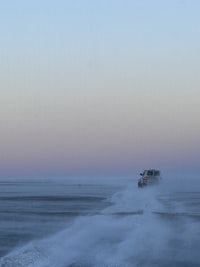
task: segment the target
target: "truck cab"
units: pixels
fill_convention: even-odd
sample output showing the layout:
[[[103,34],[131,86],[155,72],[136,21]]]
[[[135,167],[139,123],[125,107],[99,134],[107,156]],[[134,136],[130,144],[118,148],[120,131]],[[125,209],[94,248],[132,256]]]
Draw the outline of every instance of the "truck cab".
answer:
[[[148,170],[144,170],[143,173],[140,173],[141,177],[138,181],[138,187],[142,187],[147,185],[151,185],[158,184],[161,179],[161,174],[160,170],[154,169],[150,169]]]

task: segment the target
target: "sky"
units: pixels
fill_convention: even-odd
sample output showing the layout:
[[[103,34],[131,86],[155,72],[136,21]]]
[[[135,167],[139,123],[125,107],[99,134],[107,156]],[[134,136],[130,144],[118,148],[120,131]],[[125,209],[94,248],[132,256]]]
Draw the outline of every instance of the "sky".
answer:
[[[165,171],[197,173],[200,171],[200,107],[199,103],[200,95],[200,15],[200,0],[150,0],[104,0],[100,1],[84,0],[36,0],[32,1],[18,0],[0,1],[0,163],[0,176],[17,176],[28,175],[32,176],[81,175],[131,175],[147,168],[157,168]]]

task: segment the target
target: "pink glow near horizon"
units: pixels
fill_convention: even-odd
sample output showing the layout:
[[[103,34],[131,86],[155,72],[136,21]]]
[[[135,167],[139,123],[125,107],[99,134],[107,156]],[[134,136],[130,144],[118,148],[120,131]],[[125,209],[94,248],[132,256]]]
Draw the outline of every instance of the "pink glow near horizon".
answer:
[[[199,121],[200,107],[199,48],[200,42],[198,26],[200,22],[198,11],[199,4],[151,3],[145,1],[143,5],[133,1],[109,3],[103,1],[98,7],[93,4],[79,2],[78,14],[76,5],[61,1],[57,4],[49,4],[48,9],[42,4],[38,12],[38,1],[30,6],[26,3],[21,9],[12,7],[5,3],[2,7],[0,21],[6,28],[4,41],[0,45],[2,52],[2,63],[0,67],[1,82],[0,103],[0,121],[1,129],[0,152],[0,166],[1,174],[24,174],[57,173],[65,174],[98,173],[128,173],[147,166],[168,169],[198,169],[200,153],[200,126]]]

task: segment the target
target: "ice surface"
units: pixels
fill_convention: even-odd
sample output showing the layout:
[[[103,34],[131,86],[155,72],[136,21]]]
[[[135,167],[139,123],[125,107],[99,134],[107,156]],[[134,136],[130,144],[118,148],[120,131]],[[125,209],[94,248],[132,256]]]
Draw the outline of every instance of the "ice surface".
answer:
[[[109,206],[102,209],[97,214],[91,215],[78,216],[75,220],[66,225],[65,229],[49,237],[37,240],[33,240],[24,246],[16,249],[1,259],[0,264],[1,267],[64,267],[69,266],[78,267],[127,267],[142,266],[146,267],[157,266],[162,267],[173,266],[180,267],[186,266],[194,267],[200,265],[199,252],[200,245],[199,236],[200,194],[184,188],[181,190],[180,186],[176,188],[173,183],[169,182],[158,186],[138,189],[134,179],[110,180],[108,179],[98,184],[99,190],[104,185],[111,186],[116,182],[119,187],[116,193],[107,196]],[[193,209],[192,214],[190,208],[195,202],[196,210]],[[193,202],[188,202],[188,198],[193,198]],[[84,184],[83,179],[79,184]]]

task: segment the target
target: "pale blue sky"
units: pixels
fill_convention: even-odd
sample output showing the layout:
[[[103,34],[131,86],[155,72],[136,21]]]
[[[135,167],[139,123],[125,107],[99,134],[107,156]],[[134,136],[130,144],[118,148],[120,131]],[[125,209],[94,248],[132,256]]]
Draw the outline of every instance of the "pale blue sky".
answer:
[[[33,175],[104,174],[130,174],[142,168],[157,167],[169,171],[198,171],[200,152],[200,128],[199,119],[200,77],[199,73],[200,55],[200,1],[169,1],[63,1],[8,1],[0,1],[0,123],[1,127],[0,148],[0,167],[2,175]]]

